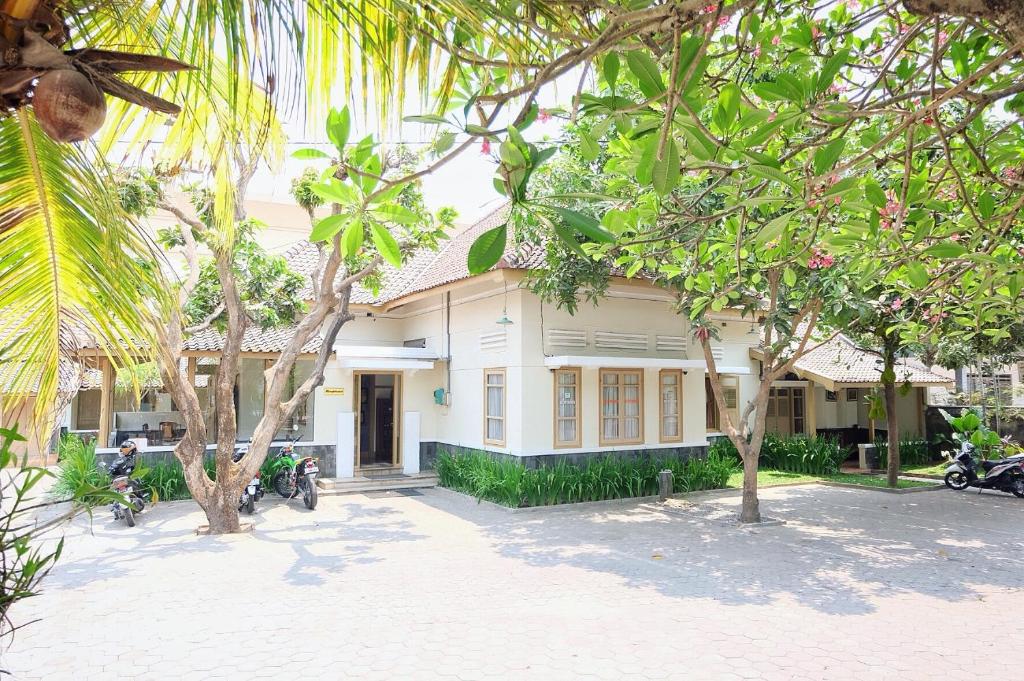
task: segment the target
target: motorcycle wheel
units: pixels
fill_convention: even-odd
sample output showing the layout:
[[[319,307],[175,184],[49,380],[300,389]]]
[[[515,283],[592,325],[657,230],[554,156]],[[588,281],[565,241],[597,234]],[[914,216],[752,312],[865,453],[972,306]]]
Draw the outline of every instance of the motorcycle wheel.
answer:
[[[253,495],[249,495],[247,499],[246,510],[247,514],[252,515],[255,509],[255,501]]]
[[[134,527],[136,523],[134,517],[134,513],[130,505],[123,508],[123,516],[128,527]]]
[[[272,481],[272,485],[275,491],[281,496],[287,499],[294,496],[295,490],[289,484],[289,476],[288,471],[282,470],[275,475]]]
[[[962,472],[958,471],[954,471],[946,474],[944,480],[945,485],[951,489],[959,491],[968,488],[968,483],[967,476]]]
[[[305,487],[304,502],[307,508],[311,510],[315,510],[318,498],[316,484],[311,484],[308,480]]]
[[[1011,490],[1014,495],[1019,498],[1024,498],[1024,478],[1018,477],[1013,481]]]

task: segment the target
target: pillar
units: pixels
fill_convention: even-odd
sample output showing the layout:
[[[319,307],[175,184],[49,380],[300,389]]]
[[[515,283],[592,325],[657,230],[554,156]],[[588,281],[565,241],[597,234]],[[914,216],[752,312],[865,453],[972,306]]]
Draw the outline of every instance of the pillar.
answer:
[[[114,370],[108,358],[100,358],[101,378],[101,397],[98,436],[98,447],[108,447],[111,431],[113,427],[112,401],[114,378]]]

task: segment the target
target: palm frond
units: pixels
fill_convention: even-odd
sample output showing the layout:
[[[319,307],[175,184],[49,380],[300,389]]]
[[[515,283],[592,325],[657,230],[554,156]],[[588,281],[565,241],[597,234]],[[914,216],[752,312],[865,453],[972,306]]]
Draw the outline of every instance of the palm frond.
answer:
[[[146,337],[142,321],[145,301],[158,299],[160,289],[155,283],[155,268],[143,264],[155,261],[146,241],[119,208],[104,163],[88,156],[85,149],[55,142],[41,131],[30,110],[0,119],[0,196],[4,197],[0,210],[0,366],[5,402],[36,395],[35,414],[38,421],[48,420],[59,393],[61,369],[83,339],[89,339],[117,363],[125,363]]]

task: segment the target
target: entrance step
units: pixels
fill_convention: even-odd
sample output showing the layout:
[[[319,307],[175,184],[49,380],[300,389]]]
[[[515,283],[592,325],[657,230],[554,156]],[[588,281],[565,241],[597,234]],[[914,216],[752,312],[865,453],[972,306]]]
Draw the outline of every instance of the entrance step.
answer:
[[[404,477],[402,466],[395,466],[390,465],[384,466],[363,467],[359,469],[358,474],[362,477],[373,480],[387,478]]]
[[[395,475],[384,478],[372,478],[360,477],[345,479],[317,478],[317,486],[322,490],[322,495],[360,494],[370,492],[436,487],[437,483],[437,476],[433,474],[420,474],[415,476]]]

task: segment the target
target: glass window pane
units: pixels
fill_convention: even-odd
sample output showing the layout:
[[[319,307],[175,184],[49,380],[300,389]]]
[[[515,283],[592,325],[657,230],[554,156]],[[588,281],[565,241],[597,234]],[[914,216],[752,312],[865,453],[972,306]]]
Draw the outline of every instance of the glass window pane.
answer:
[[[487,412],[489,416],[499,417],[503,416],[503,387],[489,386],[487,390]]]

